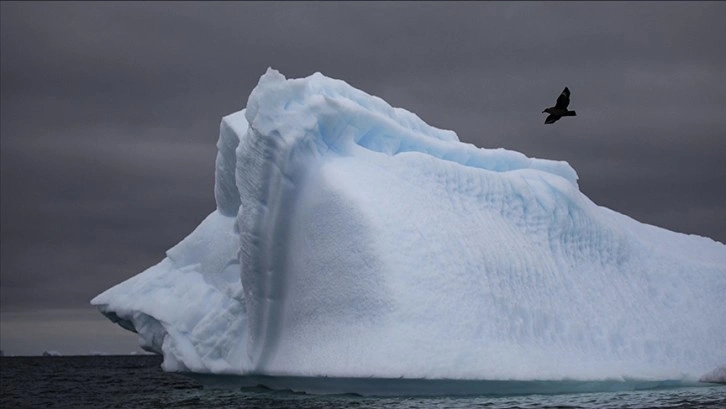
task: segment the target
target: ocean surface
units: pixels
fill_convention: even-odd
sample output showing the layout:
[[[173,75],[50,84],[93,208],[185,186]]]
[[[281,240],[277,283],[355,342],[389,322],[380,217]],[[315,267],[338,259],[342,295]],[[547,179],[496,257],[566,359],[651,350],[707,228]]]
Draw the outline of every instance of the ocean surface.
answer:
[[[520,408],[726,408],[726,385],[680,386],[637,391],[586,393],[539,394],[494,396],[373,397],[353,395],[311,395],[286,391],[273,391],[262,387],[226,388],[205,386],[197,380],[180,374],[162,372],[160,366],[162,357],[147,355],[132,356],[14,357],[0,357],[0,383],[1,389],[0,408],[279,408]]]

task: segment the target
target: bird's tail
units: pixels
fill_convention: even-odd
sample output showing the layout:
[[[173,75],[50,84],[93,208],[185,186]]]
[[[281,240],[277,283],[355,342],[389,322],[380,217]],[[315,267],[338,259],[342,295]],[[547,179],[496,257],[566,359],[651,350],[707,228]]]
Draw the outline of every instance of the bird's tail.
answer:
[[[576,116],[576,111],[568,111],[562,116]]]

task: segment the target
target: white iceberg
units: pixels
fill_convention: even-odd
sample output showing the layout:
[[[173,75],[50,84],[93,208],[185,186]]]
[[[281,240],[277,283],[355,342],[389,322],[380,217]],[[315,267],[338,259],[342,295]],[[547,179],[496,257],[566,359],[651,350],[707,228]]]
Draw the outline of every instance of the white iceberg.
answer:
[[[565,162],[530,158],[506,149],[482,149],[459,141],[455,132],[433,128],[411,113],[388,105],[385,101],[318,73],[307,78],[286,80],[279,72],[269,69],[249,97],[246,109],[223,118],[217,147],[215,195],[217,207],[190,235],[168,251],[165,260],[91,300],[110,319],[139,334],[141,347],[164,355],[164,370],[212,374],[291,377],[544,381],[555,380],[696,379],[726,362],[726,246],[708,238],[682,234],[648,225],[593,203],[578,190],[576,172]]]

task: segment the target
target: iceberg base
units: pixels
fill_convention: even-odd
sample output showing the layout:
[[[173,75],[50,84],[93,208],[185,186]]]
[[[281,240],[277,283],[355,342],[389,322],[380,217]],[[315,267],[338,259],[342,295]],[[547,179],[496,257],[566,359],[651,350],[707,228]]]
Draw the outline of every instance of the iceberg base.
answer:
[[[564,380],[537,381],[499,380],[464,380],[442,379],[382,378],[307,377],[252,375],[247,376],[202,374],[196,373],[183,373],[203,384],[205,388],[216,389],[260,388],[316,395],[349,394],[364,396],[499,396],[511,396],[537,394],[552,395],[558,394],[612,392],[669,389],[679,387],[702,387],[711,385],[689,380],[663,380],[659,381],[639,380],[612,380],[590,381]]]

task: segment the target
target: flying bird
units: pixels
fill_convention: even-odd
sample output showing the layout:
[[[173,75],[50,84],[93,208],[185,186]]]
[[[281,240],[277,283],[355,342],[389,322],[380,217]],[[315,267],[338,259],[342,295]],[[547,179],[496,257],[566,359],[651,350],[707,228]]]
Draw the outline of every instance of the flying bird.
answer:
[[[542,112],[550,114],[546,119],[544,123],[549,124],[553,123],[560,119],[563,116],[576,116],[576,112],[567,110],[570,100],[570,92],[566,86],[557,99],[555,106],[547,108]]]

